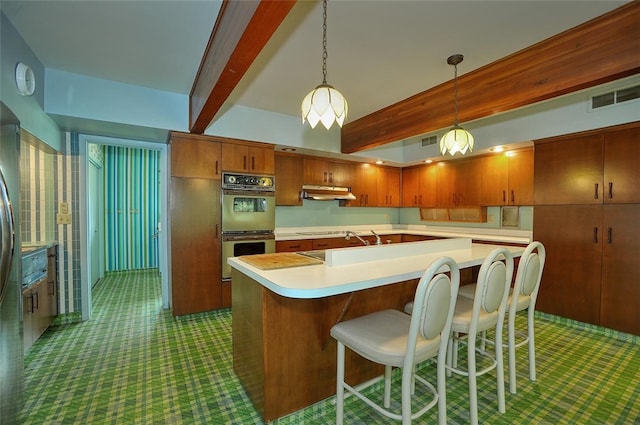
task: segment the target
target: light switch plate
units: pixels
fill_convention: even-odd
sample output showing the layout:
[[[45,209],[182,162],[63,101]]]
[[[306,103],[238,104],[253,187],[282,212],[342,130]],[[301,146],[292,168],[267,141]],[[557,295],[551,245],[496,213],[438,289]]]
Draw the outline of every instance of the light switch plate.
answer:
[[[60,202],[59,205],[59,213],[64,214],[68,214],[69,212],[68,207],[68,203],[66,202]]]
[[[66,213],[58,213],[56,217],[57,224],[69,224],[71,223],[71,219],[70,214]]]

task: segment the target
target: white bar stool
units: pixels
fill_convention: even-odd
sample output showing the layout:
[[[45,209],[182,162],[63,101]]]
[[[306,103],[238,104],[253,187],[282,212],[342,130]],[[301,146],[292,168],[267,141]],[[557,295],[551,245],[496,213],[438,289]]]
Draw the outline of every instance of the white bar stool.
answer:
[[[385,310],[336,324],[331,330],[331,336],[337,340],[337,372],[336,421],[337,425],[343,425],[345,390],[353,394],[383,415],[398,420],[402,420],[402,424],[409,424],[430,409],[437,403],[439,424],[446,425],[446,375],[445,366],[448,342],[459,283],[459,270],[455,261],[448,257],[441,257],[430,265],[419,281],[414,300],[417,314],[409,316],[397,310]],[[356,389],[345,382],[345,347],[374,362],[385,365],[383,406],[379,405]],[[401,413],[390,412],[391,367],[402,367]],[[413,414],[411,405],[412,387],[415,379],[433,393],[433,400]],[[437,388],[414,372],[414,365],[437,356]],[[447,276],[446,271],[450,271],[451,277]]]

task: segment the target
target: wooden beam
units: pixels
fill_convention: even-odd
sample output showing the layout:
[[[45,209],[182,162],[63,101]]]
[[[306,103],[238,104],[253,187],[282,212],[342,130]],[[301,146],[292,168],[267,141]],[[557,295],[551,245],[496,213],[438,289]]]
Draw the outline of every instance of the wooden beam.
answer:
[[[632,1],[622,7],[478,69],[458,77],[458,99],[459,119],[461,123],[486,117],[635,74],[640,73],[640,1]],[[452,80],[346,124],[341,131],[341,153],[352,153],[427,133],[453,125],[454,117],[453,93],[454,89]]]
[[[224,0],[203,57],[190,94],[189,126],[192,133],[202,134],[260,52],[292,8],[296,0],[270,0],[252,1]]]

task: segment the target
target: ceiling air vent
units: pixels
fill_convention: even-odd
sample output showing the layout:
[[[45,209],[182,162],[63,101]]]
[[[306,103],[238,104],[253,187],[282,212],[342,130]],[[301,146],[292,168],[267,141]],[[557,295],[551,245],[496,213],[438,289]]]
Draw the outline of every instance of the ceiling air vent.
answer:
[[[592,97],[591,100],[591,109],[596,109],[620,103],[629,101],[640,98],[640,85],[623,89],[622,89]]]
[[[438,140],[436,135],[432,136],[431,136],[424,138],[421,139],[421,146],[424,147],[432,145],[437,144]]]

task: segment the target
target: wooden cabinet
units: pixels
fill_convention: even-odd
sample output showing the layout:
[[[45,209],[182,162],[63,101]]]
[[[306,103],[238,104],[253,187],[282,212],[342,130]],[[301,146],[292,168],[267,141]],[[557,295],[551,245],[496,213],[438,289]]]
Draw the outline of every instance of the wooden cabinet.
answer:
[[[283,206],[296,206],[303,205],[301,194],[303,182],[303,161],[301,156],[276,153],[275,158],[276,205]]]
[[[290,240],[276,241],[276,252],[293,252],[308,251],[313,249],[313,241],[310,239],[302,239],[300,240]]]
[[[377,186],[377,206],[384,207],[401,207],[401,169],[389,167],[377,167],[377,174],[376,178]]]
[[[170,191],[171,253],[171,265],[172,309],[175,316],[222,308],[221,267],[220,202],[220,180],[172,177]]]
[[[372,207],[377,206],[378,196],[377,177],[378,169],[370,164],[362,163],[354,166],[353,171],[353,183],[351,188],[352,192],[357,198],[353,201],[349,201],[348,206],[364,207]]]
[[[637,269],[637,259],[640,255],[640,202],[637,185],[640,180],[640,123],[627,125],[536,142],[535,175],[534,239],[543,243],[547,249],[547,259],[537,305],[543,311],[640,335],[640,274]],[[566,170],[560,165],[566,161]]]
[[[228,171],[243,172],[261,174],[274,174],[275,166],[275,161],[273,147],[242,144],[238,143],[222,143],[222,164],[223,170]]]
[[[198,136],[180,133],[171,133],[170,138],[171,154],[171,175],[178,177],[185,177],[215,179],[221,179],[221,144],[202,136]]]
[[[352,172],[353,166],[347,163],[330,161],[318,158],[304,158],[303,162],[304,170],[304,184],[314,185],[337,186],[344,186],[349,187],[352,183]]]
[[[23,346],[25,354],[31,347],[53,322],[57,313],[57,295],[51,293],[51,286],[47,277],[23,290]]]
[[[622,130],[609,132],[604,135],[604,163],[603,200],[604,204],[613,203],[640,203],[640,127],[635,127]]]
[[[437,164],[430,164],[421,166],[402,169],[402,207],[432,207],[436,206],[437,196],[436,186],[437,184]]]
[[[491,155],[479,158],[480,168],[479,173],[481,184],[481,204],[490,206],[513,205],[533,205],[533,197],[534,153],[532,149],[513,150],[505,154]]]

